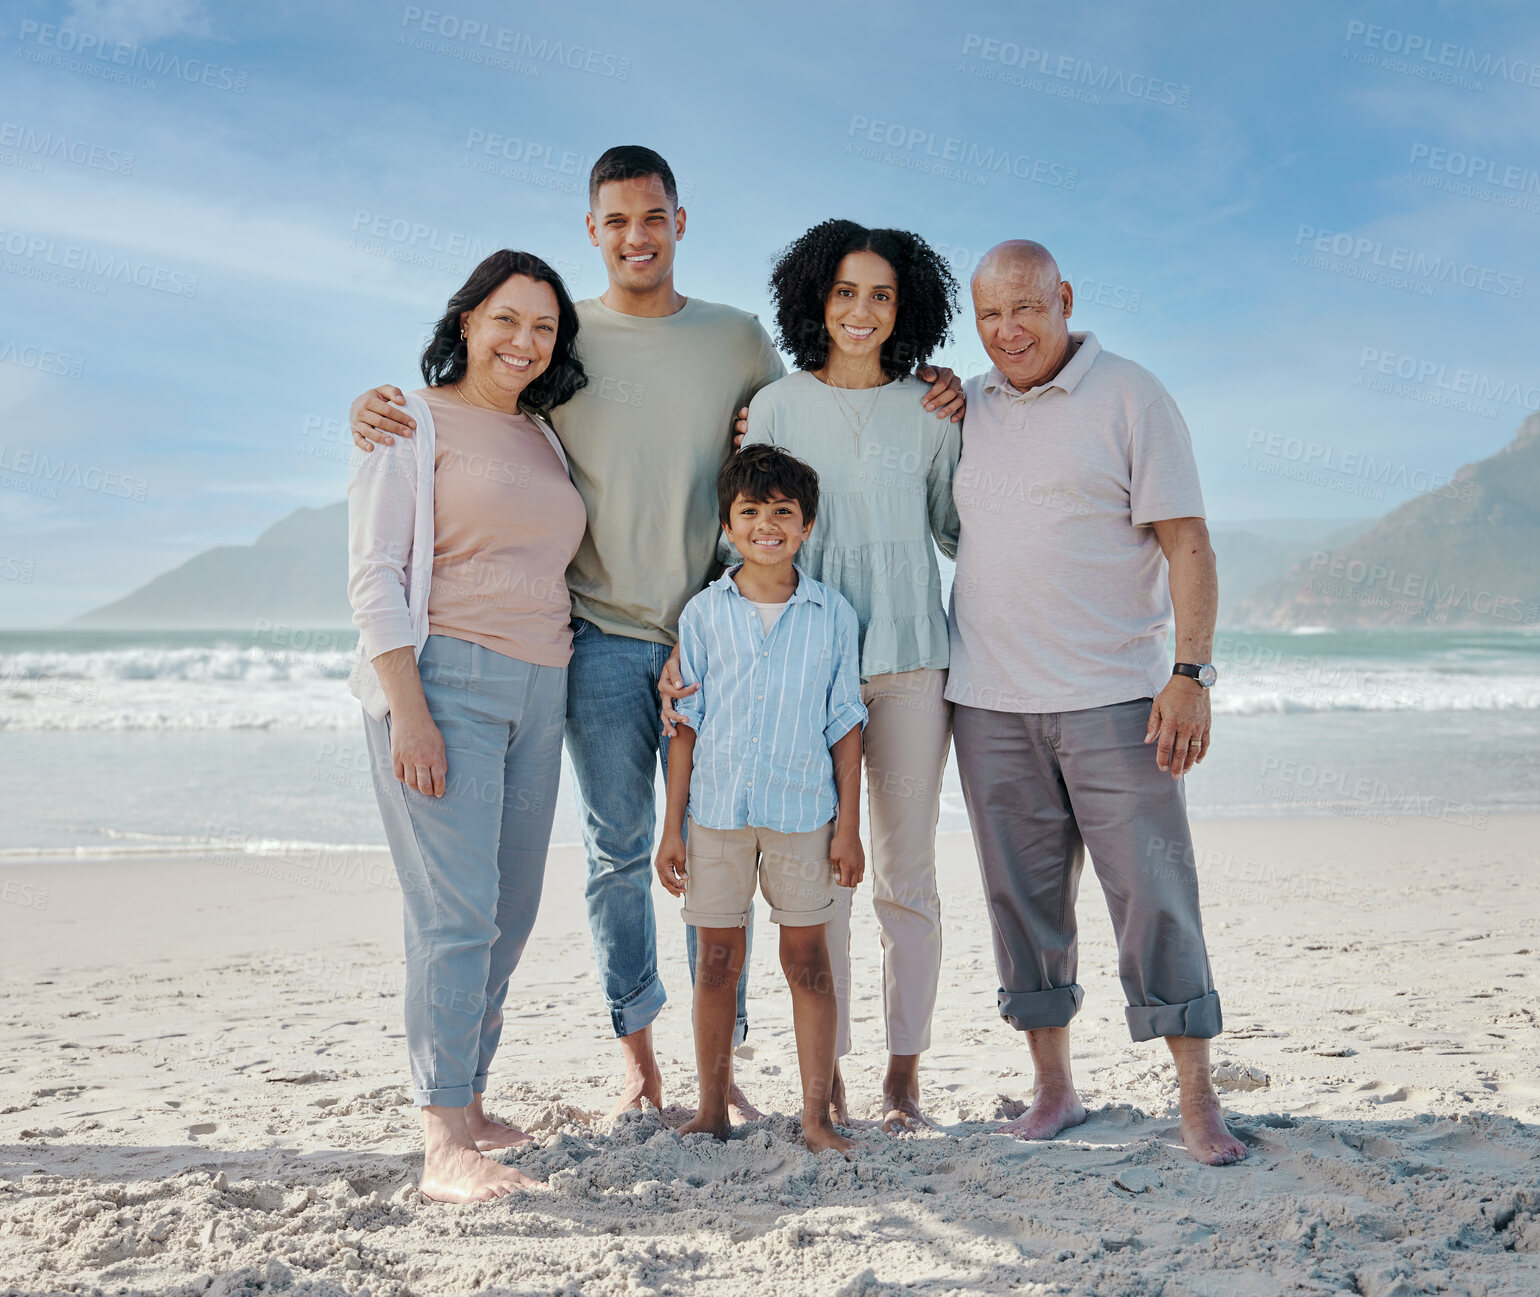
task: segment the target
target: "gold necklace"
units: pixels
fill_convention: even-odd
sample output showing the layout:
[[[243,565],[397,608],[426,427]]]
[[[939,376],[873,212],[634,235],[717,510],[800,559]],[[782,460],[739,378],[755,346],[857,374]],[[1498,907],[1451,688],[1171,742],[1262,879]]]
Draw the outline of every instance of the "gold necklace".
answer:
[[[864,405],[859,404],[852,398],[841,394],[851,390],[862,390],[843,388],[826,380],[822,380],[825,387],[829,390],[840,413],[852,431],[857,447],[859,446],[859,437],[874,411],[881,389],[886,383],[880,383],[870,389],[871,395]]]

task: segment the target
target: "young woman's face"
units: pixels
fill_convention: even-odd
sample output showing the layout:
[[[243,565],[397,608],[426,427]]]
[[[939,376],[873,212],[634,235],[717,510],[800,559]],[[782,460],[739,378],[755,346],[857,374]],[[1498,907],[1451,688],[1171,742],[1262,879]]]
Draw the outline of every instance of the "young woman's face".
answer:
[[[833,347],[852,359],[875,358],[892,333],[896,322],[897,302],[896,273],[884,258],[870,251],[848,253],[840,262],[825,306],[825,325]]]
[[[477,386],[515,397],[549,366],[556,341],[558,325],[558,301],[551,285],[522,275],[510,276],[471,311],[461,316],[466,335],[468,379]]]

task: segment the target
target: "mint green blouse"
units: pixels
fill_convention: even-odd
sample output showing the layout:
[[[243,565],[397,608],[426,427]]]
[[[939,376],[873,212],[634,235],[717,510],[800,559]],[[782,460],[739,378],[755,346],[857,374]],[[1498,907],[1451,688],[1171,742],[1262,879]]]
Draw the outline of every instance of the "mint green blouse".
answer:
[[[960,426],[926,411],[920,402],[929,385],[906,377],[876,389],[835,392],[810,373],[799,370],[761,389],[751,401],[745,445],[760,442],[777,445],[810,464],[819,473],[820,501],[813,532],[796,557],[797,567],[840,592],[855,608],[861,629],[861,678],[925,668],[945,668],[948,663],[948,632],[934,542],[950,558],[955,556],[959,524],[951,492],[961,444]],[[724,537],[725,558],[738,559]]]

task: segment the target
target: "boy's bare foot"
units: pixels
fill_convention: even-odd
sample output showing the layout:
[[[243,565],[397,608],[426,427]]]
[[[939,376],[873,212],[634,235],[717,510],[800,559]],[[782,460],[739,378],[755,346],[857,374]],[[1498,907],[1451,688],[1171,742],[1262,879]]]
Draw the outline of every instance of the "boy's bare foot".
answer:
[[[748,1100],[739,1086],[735,1081],[731,1086],[727,1100],[729,1116],[733,1124],[742,1124],[763,1119],[765,1114]]]
[[[662,1110],[662,1077],[652,1047],[652,1031],[650,1026],[620,1038],[625,1064],[624,1088],[620,1097],[608,1115],[608,1120],[613,1120],[628,1110],[642,1111],[649,1103],[654,1109]]]
[[[1087,1114],[1074,1089],[1055,1086],[1040,1086],[1030,1108],[1021,1116],[999,1127],[997,1133],[1010,1135],[1023,1140],[1044,1140],[1053,1138],[1062,1131],[1085,1122]]]
[[[1219,1099],[1210,1086],[1207,1094],[1182,1092],[1180,1103],[1181,1116],[1180,1129],[1184,1144],[1193,1158],[1203,1164],[1213,1166],[1229,1165],[1247,1158],[1249,1151],[1246,1145],[1230,1133],[1223,1119]]]
[[[829,1119],[836,1124],[849,1124],[849,1117],[845,1086],[837,1058],[833,1070],[829,1102]]]
[[[719,1119],[699,1111],[690,1120],[675,1129],[681,1136],[694,1133],[708,1133],[718,1140],[725,1141],[731,1136],[731,1122],[725,1114]]]
[[[484,1152],[502,1148],[518,1148],[534,1142],[534,1138],[520,1129],[497,1121],[487,1116],[482,1105],[482,1096],[476,1095],[466,1111],[467,1129],[478,1150]]]
[[[919,1108],[918,1055],[890,1055],[888,1069],[884,1079],[883,1092],[884,1117],[880,1126],[885,1133],[896,1134],[934,1127]]]
[[[423,1174],[418,1187],[425,1197],[437,1202],[462,1203],[488,1201],[506,1196],[517,1191],[549,1188],[546,1184],[535,1180],[514,1168],[506,1166],[471,1149],[446,1148],[425,1158]]]
[[[809,1150],[816,1153],[829,1149],[837,1151],[849,1161],[863,1146],[842,1135],[830,1125],[817,1125],[804,1121],[803,1126],[804,1141]]]

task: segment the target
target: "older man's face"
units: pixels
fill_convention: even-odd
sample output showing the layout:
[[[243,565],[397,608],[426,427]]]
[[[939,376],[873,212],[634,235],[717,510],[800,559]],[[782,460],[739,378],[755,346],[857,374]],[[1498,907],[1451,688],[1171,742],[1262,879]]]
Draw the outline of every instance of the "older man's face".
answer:
[[[989,357],[1015,388],[1024,391],[1050,379],[1062,366],[1069,347],[1068,319],[1073,307],[1073,291],[1068,282],[1059,281],[1054,272],[1030,264],[1010,263],[981,269],[974,279],[972,289],[978,334]]]

